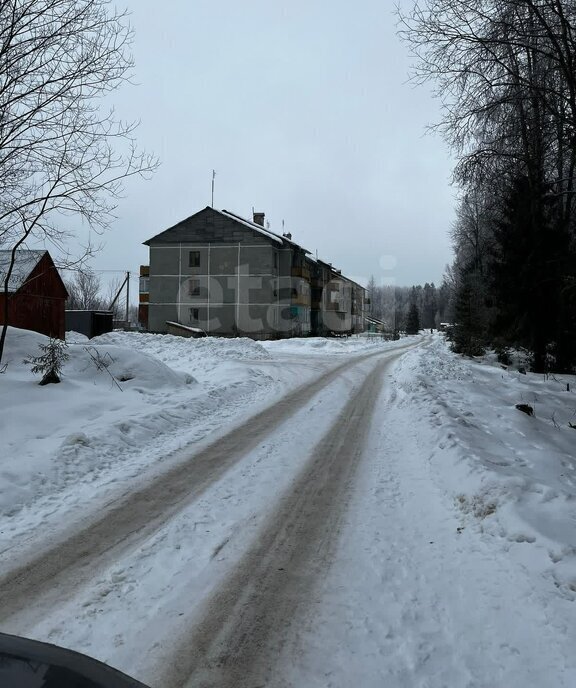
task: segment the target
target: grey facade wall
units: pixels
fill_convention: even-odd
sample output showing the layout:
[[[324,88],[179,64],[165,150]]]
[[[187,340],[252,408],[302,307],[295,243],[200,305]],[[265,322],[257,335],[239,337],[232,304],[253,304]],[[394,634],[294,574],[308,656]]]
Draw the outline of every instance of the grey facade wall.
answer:
[[[363,332],[365,328],[364,320],[365,300],[365,290],[359,285],[345,277],[325,262],[308,259],[311,273],[312,295],[312,324],[314,333],[321,335],[336,333],[346,334]]]
[[[191,218],[150,240],[149,329],[156,332],[167,332],[166,321],[173,321],[204,329],[207,333],[225,336],[246,335],[255,338],[267,338],[307,334],[310,328],[309,305],[307,314],[294,309],[291,298],[293,286],[292,269],[294,260],[293,249],[251,230],[240,227],[232,220],[209,211],[202,211]]]

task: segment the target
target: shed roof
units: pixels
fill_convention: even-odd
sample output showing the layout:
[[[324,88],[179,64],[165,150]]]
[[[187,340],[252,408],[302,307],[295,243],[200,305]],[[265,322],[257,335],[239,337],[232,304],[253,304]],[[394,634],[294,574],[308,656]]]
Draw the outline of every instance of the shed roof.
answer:
[[[31,273],[47,252],[46,250],[36,250],[18,249],[15,255],[15,259],[8,285],[8,291],[11,293],[18,291],[24,284]],[[12,254],[12,250],[0,250],[0,290],[3,290],[6,277],[9,270]]]

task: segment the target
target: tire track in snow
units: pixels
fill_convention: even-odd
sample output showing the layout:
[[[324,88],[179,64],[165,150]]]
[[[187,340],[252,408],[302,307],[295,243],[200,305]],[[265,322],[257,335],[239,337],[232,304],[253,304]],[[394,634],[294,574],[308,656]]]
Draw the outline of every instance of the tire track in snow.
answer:
[[[68,599],[70,595],[98,575],[98,571],[119,559],[124,552],[133,548],[160,528],[175,514],[199,497],[250,451],[274,431],[276,426],[287,419],[336,378],[344,369],[376,356],[384,356],[413,347],[413,343],[383,352],[374,352],[351,358],[326,372],[315,380],[299,387],[265,410],[248,419],[242,426],[242,432],[235,428],[157,477],[143,488],[129,493],[107,507],[104,514],[95,521],[80,524],[62,540],[40,554],[19,561],[17,566],[0,576],[0,616],[2,629],[10,631],[11,618],[18,617],[28,623],[42,617],[44,611]]]
[[[310,602],[315,582],[329,570],[357,465],[361,458],[376,401],[381,391],[384,369],[401,354],[397,353],[377,363],[326,434],[315,447],[308,462],[270,516],[267,524],[256,541],[206,604],[201,619],[180,642],[169,662],[170,666],[154,683],[165,688],[233,688],[273,685],[282,687],[282,678],[274,674],[275,661],[297,631],[291,624],[304,604]]]

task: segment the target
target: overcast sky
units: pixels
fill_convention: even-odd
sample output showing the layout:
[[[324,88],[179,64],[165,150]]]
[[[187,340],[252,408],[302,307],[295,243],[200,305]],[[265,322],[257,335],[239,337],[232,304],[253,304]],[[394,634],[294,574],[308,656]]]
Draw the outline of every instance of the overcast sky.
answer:
[[[295,240],[362,283],[372,274],[378,279],[403,285],[433,281],[438,284],[451,254],[447,235],[453,218],[454,192],[449,183],[452,164],[443,140],[424,131],[438,117],[438,106],[427,89],[406,84],[410,61],[406,48],[397,37],[393,3],[386,0],[243,0],[169,0],[128,0],[134,32],[135,86],[127,86],[113,96],[118,113],[124,118],[142,120],[137,135],[140,146],[157,154],[162,166],[150,181],[130,182],[118,209],[118,219],[104,238],[106,247],[93,263],[95,268],[137,271],[139,263],[148,263],[147,249],[140,243],[210,204],[212,168],[216,170],[215,207],[249,217],[253,209],[265,212],[272,231],[282,232],[282,219]]]

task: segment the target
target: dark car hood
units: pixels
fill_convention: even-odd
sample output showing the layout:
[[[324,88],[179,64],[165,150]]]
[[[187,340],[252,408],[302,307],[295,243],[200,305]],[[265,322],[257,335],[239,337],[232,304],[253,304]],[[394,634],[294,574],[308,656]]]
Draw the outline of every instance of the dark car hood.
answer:
[[[99,661],[82,654],[50,644],[11,635],[0,633],[0,688],[148,688],[144,684]]]

